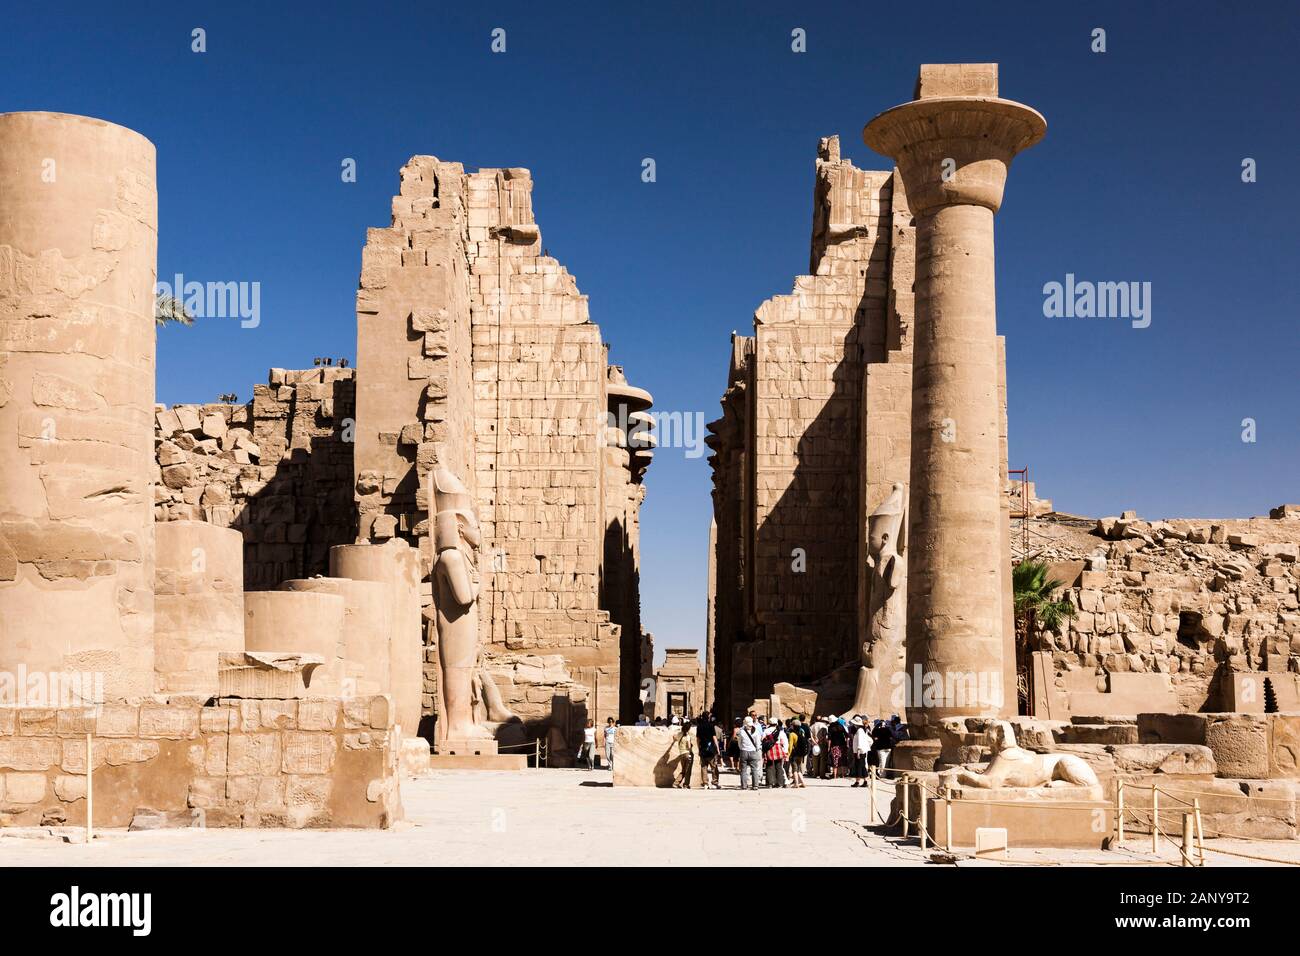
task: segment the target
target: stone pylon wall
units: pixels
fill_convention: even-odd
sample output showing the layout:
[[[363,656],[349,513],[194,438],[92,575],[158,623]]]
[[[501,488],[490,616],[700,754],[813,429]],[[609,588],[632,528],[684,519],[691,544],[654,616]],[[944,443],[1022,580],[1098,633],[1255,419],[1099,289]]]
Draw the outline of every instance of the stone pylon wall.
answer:
[[[620,628],[611,621],[611,606],[640,629],[635,574],[642,488],[632,466],[606,445],[606,349],[572,276],[543,250],[531,209],[531,176],[523,169],[487,169],[467,174],[461,165],[417,155],[404,168],[390,228],[369,230],[358,297],[358,366],[354,473],[360,537],[374,541],[399,536],[422,548],[425,620],[432,621],[427,479],[435,464],[444,463],[474,492],[483,538],[479,559],[481,634],[487,663],[509,707],[535,727],[550,722],[567,739],[586,718],[619,715]],[[438,670],[435,629],[429,623],[424,686],[424,712],[436,711]],[[617,513],[620,534],[619,567],[601,592],[606,533]]]
[[[733,334],[731,360],[728,372],[728,386],[722,397],[723,416],[709,424],[707,443],[713,453],[709,459],[713,472],[713,503],[716,523],[713,588],[713,650],[710,670],[715,707],[721,716],[731,715],[755,696],[748,670],[738,670],[739,665],[747,667],[748,659],[738,660],[735,645],[747,639],[752,591],[746,584],[752,572],[753,525],[752,498],[752,396],[754,337]],[[745,700],[732,702],[735,688]]]
[[[809,681],[841,664],[856,648],[859,533],[856,522],[844,520],[859,509],[862,375],[865,362],[885,358],[891,228],[892,174],[862,171],[839,157],[837,139],[824,140],[817,160],[813,240],[814,274],[797,277],[793,294],[765,301],[755,315],[754,430],[754,502],[753,626],[756,643],[748,649],[755,693],[763,697],[774,680]]]
[[[442,162],[431,156],[415,156],[402,168],[400,193],[392,200],[392,223],[388,228],[368,230],[357,302],[358,339],[357,364],[362,371],[356,395],[357,421],[354,466],[360,537],[377,541],[401,535],[416,545],[427,536],[427,478],[439,460],[474,490],[475,437],[469,363],[468,263],[466,257],[465,174],[460,164]]]
[[[420,549],[424,629],[423,712],[436,712],[438,667],[430,570],[428,478],[436,464],[445,463],[475,494],[484,540],[479,557],[481,633],[488,665],[508,706],[540,733],[548,722],[566,742],[588,717],[619,716],[621,660],[630,660],[633,682],[645,675],[638,592],[641,479],[652,455],[621,446],[606,423],[612,394],[632,393],[639,409],[651,400],[607,364],[606,348],[572,276],[543,250],[531,207],[531,179],[525,169],[489,169],[467,175],[460,164],[417,155],[403,167],[389,227],[368,230],[357,297],[357,369],[274,370],[249,404],[157,407],[158,519],[201,519],[244,531],[248,589],[277,587],[286,579],[328,573],[328,548],[346,542],[403,539]],[[633,637],[620,649],[621,623]]]
[[[561,653],[576,681],[586,689],[586,700],[539,700],[537,691],[507,691],[506,698],[530,718],[549,707],[569,731],[587,720],[619,715],[619,631],[598,601],[605,529],[604,426],[607,407],[605,353],[599,328],[590,321],[586,299],[567,270],[544,252],[532,212],[530,175],[523,169],[489,169],[467,176],[473,356],[479,514],[483,527],[485,558],[492,562],[479,601],[484,633],[494,654]]]
[[[154,146],[140,134],[100,120],[55,113],[12,113],[0,117],[0,670],[13,674],[102,674],[104,696],[111,701],[154,692],[153,525],[154,286],[156,277],[157,207]]]

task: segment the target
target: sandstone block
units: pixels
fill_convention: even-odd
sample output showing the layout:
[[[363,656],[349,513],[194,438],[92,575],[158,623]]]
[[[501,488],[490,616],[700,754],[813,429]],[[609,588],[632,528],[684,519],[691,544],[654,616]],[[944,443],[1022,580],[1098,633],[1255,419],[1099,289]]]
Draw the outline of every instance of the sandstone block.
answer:
[[[280,771],[282,759],[281,735],[277,733],[260,733],[256,734],[233,734],[229,736],[226,763],[226,773],[233,776],[263,776],[274,775]]]
[[[315,669],[325,663],[321,655],[249,651],[240,653],[222,652],[218,659],[218,695],[223,698],[290,699],[307,697],[307,680]]]
[[[7,802],[18,804],[33,804],[45,799],[47,784],[46,776],[42,773],[13,772],[4,774],[4,796]]]
[[[193,737],[199,733],[199,708],[186,706],[162,706],[146,704],[141,706],[139,713],[139,733],[142,738],[159,738],[182,739]]]
[[[333,769],[337,743],[331,734],[296,731],[286,731],[283,735],[283,750],[280,770],[287,774],[328,774]]]
[[[37,737],[9,737],[0,740],[0,769],[7,769],[17,771],[45,771],[59,763],[62,755],[62,743],[57,738]]]
[[[674,750],[675,733],[668,728],[656,727],[619,727],[615,736],[613,786],[668,787],[672,785],[677,762]]]
[[[1185,743],[1206,746],[1212,751],[1219,776],[1252,779],[1266,778],[1269,774],[1270,755],[1268,737],[1268,723],[1265,716],[1235,713],[1185,714],[1138,714],[1140,740],[1153,743]]]

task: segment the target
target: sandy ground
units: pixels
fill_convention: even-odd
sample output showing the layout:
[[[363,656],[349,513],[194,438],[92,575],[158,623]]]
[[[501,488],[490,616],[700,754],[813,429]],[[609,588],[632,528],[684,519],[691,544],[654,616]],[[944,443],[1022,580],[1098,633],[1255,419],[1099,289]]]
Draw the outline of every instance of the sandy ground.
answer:
[[[608,771],[533,770],[517,773],[446,771],[402,783],[406,820],[390,831],[179,830],[144,832],[98,831],[92,845],[71,844],[37,831],[0,833],[0,866],[167,866],[530,865],[930,866],[917,844],[869,826],[866,791],[851,788],[848,781],[810,782],[806,789],[740,792],[735,775],[723,775],[723,791],[612,788]],[[1013,850],[1009,864],[959,858],[957,866],[1032,865],[1150,865],[1156,862],[1144,837],[1115,852]],[[1210,841],[1212,846],[1300,863],[1300,843]],[[1251,865],[1252,861],[1209,852],[1207,866]],[[1162,859],[1176,862],[1178,852],[1170,847]],[[882,786],[880,812],[889,810]]]

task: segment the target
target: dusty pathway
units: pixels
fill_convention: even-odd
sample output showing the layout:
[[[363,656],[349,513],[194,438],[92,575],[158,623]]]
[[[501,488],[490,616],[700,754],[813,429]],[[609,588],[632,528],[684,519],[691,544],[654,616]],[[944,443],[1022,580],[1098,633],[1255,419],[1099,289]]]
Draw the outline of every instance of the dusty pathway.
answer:
[[[724,791],[614,789],[603,771],[542,770],[519,773],[445,772],[402,784],[407,821],[391,831],[176,830],[132,833],[105,831],[89,846],[0,835],[0,866],[159,865],[278,865],[301,866],[394,865],[531,865],[782,866],[919,865],[927,863],[914,844],[906,846],[867,828],[867,797],[844,782],[812,782],[803,790],[740,792],[734,775],[723,775]],[[1148,853],[1017,851],[1013,856],[1024,864],[1150,862]],[[1247,845],[1245,852],[1300,861],[1300,844]],[[1214,864],[1248,863],[1212,854]],[[965,860],[961,866],[995,865]]]

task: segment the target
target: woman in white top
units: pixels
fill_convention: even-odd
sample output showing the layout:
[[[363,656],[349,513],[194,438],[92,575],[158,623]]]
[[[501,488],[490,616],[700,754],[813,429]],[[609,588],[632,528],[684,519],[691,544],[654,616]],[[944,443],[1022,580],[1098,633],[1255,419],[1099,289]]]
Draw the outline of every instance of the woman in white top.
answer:
[[[578,755],[579,760],[585,762],[587,771],[594,770],[593,760],[596,737],[596,733],[593,720],[588,720],[583,731],[583,743]]]
[[[855,780],[853,787],[866,786],[867,768],[867,758],[871,748],[872,741],[865,724],[860,716],[854,716],[852,724],[851,747],[853,755],[853,776]]]

